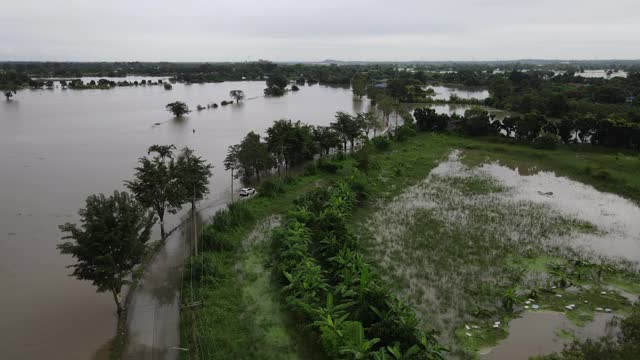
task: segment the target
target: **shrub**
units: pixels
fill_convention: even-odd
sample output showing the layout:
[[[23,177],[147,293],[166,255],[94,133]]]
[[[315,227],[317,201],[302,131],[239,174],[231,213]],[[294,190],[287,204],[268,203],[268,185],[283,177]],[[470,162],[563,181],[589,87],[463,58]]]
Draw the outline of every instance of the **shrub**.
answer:
[[[623,335],[626,342],[633,342],[640,345],[640,302],[633,305],[631,313],[626,318],[622,320],[620,327]]]
[[[532,143],[534,148],[541,149],[555,149],[562,140],[556,135],[551,133],[545,132],[534,139]]]
[[[377,150],[381,151],[385,151],[389,149],[391,144],[391,143],[387,137],[383,136],[377,136],[373,138],[372,137],[372,142]]]
[[[208,226],[203,230],[201,238],[204,250],[213,251],[231,251],[237,248],[238,243],[231,235],[229,232],[225,232],[217,230],[211,226]]]
[[[341,165],[337,163],[321,159],[318,163],[318,169],[322,171],[327,173],[334,174],[341,168]]]
[[[592,176],[597,179],[602,180],[608,180],[612,177],[610,172],[604,169],[599,169],[595,171]]]
[[[217,265],[215,256],[211,253],[205,253],[197,256],[190,257],[188,262],[186,263],[186,267],[184,272],[185,278],[189,279],[193,278],[193,280],[198,281],[205,279],[213,279],[217,278]]]
[[[260,185],[258,195],[266,197],[273,197],[277,195],[285,192],[284,186],[284,182],[280,179],[267,179]]]
[[[237,202],[230,205],[225,209],[220,210],[212,217],[210,226],[216,231],[221,232],[228,231],[247,223],[253,220],[253,215],[248,206],[242,202]]]
[[[304,174],[305,176],[309,176],[316,175],[318,172],[318,165],[315,163],[309,163],[305,168]]]
[[[347,184],[354,193],[359,204],[365,201],[368,197],[369,193],[369,185],[368,178],[361,172],[356,172],[347,179]]]
[[[395,135],[395,139],[400,142],[404,142],[405,141],[410,137],[412,137],[416,135],[416,131],[413,126],[405,124],[398,128]]]

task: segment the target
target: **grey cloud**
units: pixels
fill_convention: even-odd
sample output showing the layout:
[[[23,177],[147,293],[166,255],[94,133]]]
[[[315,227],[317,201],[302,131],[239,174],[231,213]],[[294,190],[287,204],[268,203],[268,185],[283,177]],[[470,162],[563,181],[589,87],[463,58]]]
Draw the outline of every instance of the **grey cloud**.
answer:
[[[0,15],[0,60],[111,60],[226,61],[265,58],[276,60],[321,60],[327,58],[374,60],[434,60],[501,59],[535,57],[540,58],[640,58],[637,42],[640,32],[640,3],[634,0],[595,1],[591,0],[467,0],[431,1],[417,0],[381,1],[345,0],[303,1],[299,0],[189,1],[147,0],[126,1],[68,0],[64,1],[22,0],[4,3]]]

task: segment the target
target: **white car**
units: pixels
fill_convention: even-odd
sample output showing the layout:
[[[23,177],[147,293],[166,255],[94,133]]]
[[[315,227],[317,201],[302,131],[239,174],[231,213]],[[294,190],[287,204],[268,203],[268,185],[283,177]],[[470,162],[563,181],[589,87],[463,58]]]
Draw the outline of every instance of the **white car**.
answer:
[[[246,196],[254,195],[256,192],[257,191],[253,188],[242,188],[240,191],[239,195],[243,197],[248,197]]]

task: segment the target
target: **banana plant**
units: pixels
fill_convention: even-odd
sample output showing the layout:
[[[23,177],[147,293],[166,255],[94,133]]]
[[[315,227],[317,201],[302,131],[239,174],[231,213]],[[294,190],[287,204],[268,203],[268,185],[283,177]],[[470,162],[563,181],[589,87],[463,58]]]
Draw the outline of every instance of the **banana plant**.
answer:
[[[592,265],[596,272],[595,275],[595,279],[597,283],[597,284],[601,285],[602,283],[603,275],[610,273],[615,272],[615,269],[603,261],[599,261],[601,262]]]
[[[416,345],[412,346],[403,353],[398,342],[392,346],[387,346],[386,349],[391,355],[394,360],[408,360],[412,358],[420,352],[420,348]]]
[[[349,315],[350,314],[345,314],[339,317],[333,317],[330,313],[320,318],[320,320],[315,321],[313,324],[319,328],[325,329],[340,337],[344,336],[342,330],[345,322]]]
[[[555,269],[557,270],[553,270],[549,271],[549,274],[553,276],[554,280],[553,281],[555,285],[561,288],[565,288],[570,286],[574,283],[573,282],[569,273],[562,269]]]
[[[513,311],[514,306],[517,302],[521,301],[521,299],[517,292],[515,288],[509,288],[504,291],[504,292],[502,296],[502,302],[504,310],[508,312],[508,313],[512,313]]]
[[[377,338],[369,340],[366,339],[364,333],[364,328],[360,322],[347,322],[344,329],[343,338],[345,345],[340,348],[340,353],[346,355],[351,359],[357,359],[355,360],[366,359],[372,351],[374,345],[378,343],[381,339]]]
[[[445,360],[445,353],[449,352],[449,349],[439,343],[433,334],[428,334],[422,333],[420,337],[420,341],[419,346],[423,349],[424,353],[429,360]]]
[[[326,299],[325,306],[314,309],[313,313],[320,319],[325,319],[328,317],[334,318],[333,319],[342,317],[346,314],[348,309],[355,303],[351,302],[347,302],[339,304],[335,304],[334,299],[334,293],[328,293]]]

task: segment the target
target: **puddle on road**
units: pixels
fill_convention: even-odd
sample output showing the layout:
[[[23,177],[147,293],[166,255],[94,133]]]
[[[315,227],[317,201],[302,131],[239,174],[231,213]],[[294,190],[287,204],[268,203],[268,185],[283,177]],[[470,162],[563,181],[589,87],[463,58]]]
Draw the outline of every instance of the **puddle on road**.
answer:
[[[578,327],[569,321],[563,313],[542,311],[535,312],[525,312],[522,317],[512,320],[509,324],[509,334],[508,338],[500,342],[498,347],[485,349],[480,352],[480,360],[526,360],[533,356],[546,354],[561,351],[565,344],[572,342],[572,336],[582,339],[590,338],[594,339],[609,334],[615,334],[615,327],[609,326],[614,315],[610,314],[598,313],[594,316],[594,320],[583,327]],[[560,336],[561,332],[568,335]]]

